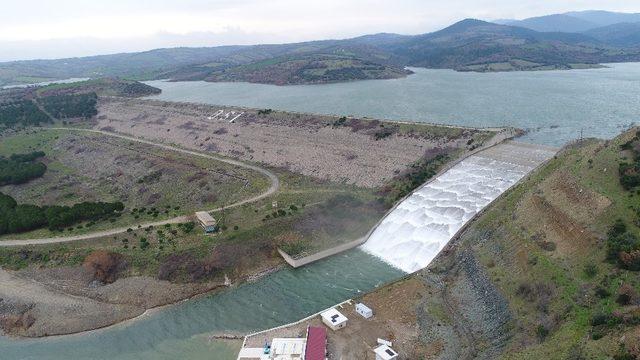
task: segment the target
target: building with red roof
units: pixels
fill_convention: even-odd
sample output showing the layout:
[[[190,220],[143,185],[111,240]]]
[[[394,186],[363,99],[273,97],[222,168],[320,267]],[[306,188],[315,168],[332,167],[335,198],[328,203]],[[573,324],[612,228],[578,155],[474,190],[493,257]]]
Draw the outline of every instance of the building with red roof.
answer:
[[[326,358],[327,339],[326,328],[322,327],[308,327],[307,336],[307,340],[304,360],[325,360]]]

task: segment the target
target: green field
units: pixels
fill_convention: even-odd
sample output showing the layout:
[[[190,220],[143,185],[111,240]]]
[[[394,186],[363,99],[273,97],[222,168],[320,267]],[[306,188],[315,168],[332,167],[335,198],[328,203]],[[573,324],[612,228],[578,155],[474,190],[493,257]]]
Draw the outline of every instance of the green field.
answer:
[[[166,219],[181,215],[188,215],[197,210],[212,209],[227,205],[263,193],[270,185],[269,180],[261,174],[214,160],[179,153],[104,135],[60,130],[26,130],[1,139],[0,155],[8,156],[15,153],[25,153],[37,150],[45,152],[47,169],[43,177],[25,184],[1,186],[0,191],[13,197],[20,203],[39,205],[71,205],[85,201],[122,202],[126,205],[123,215],[113,220],[100,222],[86,228],[86,223],[65,230],[63,234],[44,229],[16,235],[5,235],[4,238],[29,238],[80,234],[110,228]]]
[[[386,210],[375,190],[314,179],[281,169],[269,169],[280,178],[281,188],[275,195],[255,202],[213,213],[223,230],[215,235],[204,235],[199,227],[172,224],[155,227],[141,227],[137,224],[193,213],[197,210],[217,208],[262,193],[270,184],[263,175],[212,160],[178,153],[103,135],[54,130],[26,130],[2,138],[0,156],[40,149],[46,153],[44,160],[48,168],[44,176],[21,185],[3,186],[0,191],[16,198],[18,202],[42,205],[69,205],[83,201],[123,201],[126,207],[121,217],[88,225],[84,223],[60,232],[44,229],[2,237],[12,239],[78,235],[104,229],[130,227],[130,231],[117,235],[62,244],[0,249],[0,265],[10,269],[19,269],[30,265],[50,267],[80,265],[88,254],[97,250],[121,253],[129,265],[127,273],[159,276],[176,281],[197,281],[221,276],[221,269],[238,278],[262,268],[282,263],[276,248],[286,249],[293,255],[317,251],[364,236]],[[191,266],[173,269],[172,261]],[[225,255],[223,261],[216,257],[221,253]]]

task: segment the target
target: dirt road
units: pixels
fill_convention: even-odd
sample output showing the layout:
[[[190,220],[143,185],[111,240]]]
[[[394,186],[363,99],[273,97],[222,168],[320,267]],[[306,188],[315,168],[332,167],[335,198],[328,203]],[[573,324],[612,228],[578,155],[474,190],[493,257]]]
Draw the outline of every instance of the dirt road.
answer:
[[[240,161],[197,152],[134,137],[122,135],[100,130],[72,128],[43,128],[46,130],[59,130],[95,133],[132,141],[157,147],[164,149],[215,160],[261,173],[269,179],[271,183],[270,187],[263,193],[253,197],[226,206],[223,208],[227,209],[258,201],[272,195],[278,191],[280,187],[280,183],[278,178],[272,171]],[[39,239],[4,240],[0,241],[0,247],[49,244],[91,239],[120,234],[126,232],[128,228],[138,227],[159,226],[170,224],[180,223],[189,221],[189,216],[182,216],[160,221],[137,224],[133,224],[129,226],[73,236],[63,237],[37,238]],[[212,212],[222,211],[222,208],[211,209],[205,211]]]

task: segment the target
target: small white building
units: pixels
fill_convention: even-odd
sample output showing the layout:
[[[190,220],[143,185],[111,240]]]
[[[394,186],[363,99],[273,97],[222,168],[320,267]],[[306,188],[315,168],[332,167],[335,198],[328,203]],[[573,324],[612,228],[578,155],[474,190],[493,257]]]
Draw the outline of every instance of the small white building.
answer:
[[[357,303],[355,306],[355,308],[356,312],[362,316],[367,319],[371,318],[373,315],[373,310],[361,303]]]
[[[217,232],[218,230],[217,222],[216,221],[208,212],[204,211],[194,213],[198,222],[202,227],[207,234]]]
[[[334,331],[343,328],[347,325],[348,319],[341,312],[333,308],[321,313],[321,317],[324,324]]]
[[[386,345],[382,345],[373,350],[376,355],[376,360],[394,360],[398,359],[398,354],[392,349],[388,346]]]
[[[274,338],[271,344],[270,359],[279,360],[304,360],[304,353],[306,345],[306,338]]]

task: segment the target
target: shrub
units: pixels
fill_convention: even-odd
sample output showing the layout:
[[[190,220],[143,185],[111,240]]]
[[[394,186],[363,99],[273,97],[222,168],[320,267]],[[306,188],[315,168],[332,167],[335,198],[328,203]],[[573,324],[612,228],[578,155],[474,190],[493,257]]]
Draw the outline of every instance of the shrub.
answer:
[[[618,296],[616,300],[617,303],[623,306],[631,304],[638,296],[634,288],[628,284],[624,284],[619,288],[618,292]]]
[[[611,294],[606,288],[602,287],[598,287],[595,291],[596,296],[597,296],[602,299],[609,297]]]
[[[592,278],[596,276],[598,272],[598,268],[596,264],[590,262],[586,266],[585,264],[584,273],[587,277],[588,278]]]
[[[549,329],[547,329],[547,327],[541,324],[538,324],[536,328],[536,335],[540,341],[544,341],[546,337],[547,337],[549,333]]]
[[[619,253],[619,260],[622,267],[628,270],[635,271],[640,271],[640,250],[634,250],[629,252],[623,251]]]
[[[94,279],[103,283],[111,283],[115,281],[118,274],[125,269],[127,265],[121,254],[109,252],[103,250],[99,250],[93,252],[86,257],[83,263],[84,268],[92,273]]]
[[[22,184],[34,179],[41,177],[46,171],[47,167],[43,163],[35,161],[37,159],[46,155],[42,152],[39,151],[26,154],[14,154],[7,158],[0,156],[0,186],[10,184]]]

